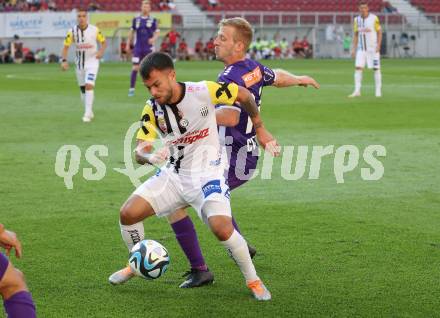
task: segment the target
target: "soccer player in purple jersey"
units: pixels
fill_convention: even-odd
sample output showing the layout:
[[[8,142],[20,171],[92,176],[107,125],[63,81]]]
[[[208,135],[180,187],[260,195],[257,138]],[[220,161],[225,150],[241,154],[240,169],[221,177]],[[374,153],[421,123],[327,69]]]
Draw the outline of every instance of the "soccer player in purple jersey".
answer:
[[[319,85],[313,78],[306,76],[296,76],[280,69],[272,70],[255,61],[246,58],[246,53],[252,40],[253,33],[251,25],[243,18],[232,18],[220,21],[218,36],[215,41],[215,50],[217,58],[225,63],[225,69],[219,76],[219,80],[228,83],[234,82],[240,86],[246,87],[254,96],[258,106],[261,102],[262,87],[267,86],[285,87],[294,86],[312,86],[319,89]],[[225,173],[230,189],[234,189],[248,181],[256,167],[258,158],[257,143],[255,139],[255,131],[247,113],[234,106],[228,109],[219,105],[216,110],[216,117],[220,132],[223,136],[222,140],[229,151],[229,168]],[[187,279],[179,286],[183,288],[189,288],[202,286],[214,282],[214,276],[208,269],[201,251],[194,225],[184,209],[180,209],[175,213],[169,216],[168,220],[182,249],[190,263],[191,270],[187,272]],[[248,245],[251,258],[256,254],[256,250]],[[232,217],[234,228],[239,231],[237,224]]]
[[[8,318],[32,318],[36,317],[35,308],[32,297],[27,288],[23,274],[12,265],[4,254],[0,253],[0,293],[3,299],[5,310]],[[0,224],[0,247],[5,248],[7,256],[13,248],[15,250],[16,255],[19,259],[22,255],[22,251],[21,244],[14,232],[6,230],[2,224]]]
[[[130,81],[130,86],[128,95],[129,97],[134,96],[136,80],[140,61],[147,55],[152,52],[154,43],[159,36],[160,31],[158,28],[158,23],[156,19],[150,16],[151,7],[150,2],[151,1],[142,1],[141,15],[133,19],[131,30],[129,31],[128,38],[127,54],[130,54],[132,49],[132,69]]]

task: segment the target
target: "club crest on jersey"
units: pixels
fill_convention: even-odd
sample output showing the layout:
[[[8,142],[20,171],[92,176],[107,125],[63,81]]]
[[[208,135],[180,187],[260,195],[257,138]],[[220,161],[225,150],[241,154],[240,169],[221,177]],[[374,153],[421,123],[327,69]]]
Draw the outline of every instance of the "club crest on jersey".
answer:
[[[209,110],[207,106],[203,106],[200,108],[200,112],[202,116],[203,117],[207,117],[208,113],[209,115]]]
[[[184,128],[188,127],[189,123],[189,122],[186,118],[182,118],[179,122],[180,126],[184,127]]]

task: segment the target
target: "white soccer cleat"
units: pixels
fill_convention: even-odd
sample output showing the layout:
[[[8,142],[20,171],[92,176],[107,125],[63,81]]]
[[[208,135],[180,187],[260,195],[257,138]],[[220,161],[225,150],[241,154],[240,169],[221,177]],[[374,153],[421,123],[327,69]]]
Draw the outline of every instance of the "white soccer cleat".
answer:
[[[353,92],[350,96],[349,94],[348,98],[352,98],[359,97],[361,96],[360,92],[355,92],[357,91]]]
[[[92,117],[87,116],[83,116],[82,120],[84,123],[88,123],[92,121]]]
[[[130,88],[128,92],[128,97],[133,97],[135,94],[135,89],[134,88]]]
[[[261,301],[266,301],[271,300],[271,294],[261,280],[257,280],[247,284],[248,287],[251,291],[255,299]]]
[[[135,276],[130,267],[131,266],[126,266],[126,267],[112,274],[109,278],[109,282],[113,285],[118,285],[122,284],[126,282]]]

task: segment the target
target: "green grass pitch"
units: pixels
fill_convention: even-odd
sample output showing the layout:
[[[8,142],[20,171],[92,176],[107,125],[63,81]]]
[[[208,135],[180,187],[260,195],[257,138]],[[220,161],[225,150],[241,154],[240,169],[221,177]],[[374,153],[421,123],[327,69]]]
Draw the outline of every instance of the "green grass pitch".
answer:
[[[430,317],[440,315],[440,79],[439,60],[383,60],[383,99],[374,98],[373,72],[364,72],[363,98],[351,100],[346,97],[353,89],[353,61],[307,60],[267,62],[270,67],[281,67],[297,74],[310,74],[322,84],[321,90],[298,88],[280,89],[267,87],[263,93],[262,114],[267,126],[283,145],[309,145],[309,155],[313,145],[356,145],[362,151],[367,145],[378,144],[386,147],[387,156],[380,159],[386,171],[380,181],[363,181],[360,168],[367,167],[361,157],[358,167],[345,175],[345,183],[337,185],[333,170],[334,155],[323,158],[319,180],[308,180],[309,157],[305,176],[297,181],[285,181],[280,174],[281,159],[276,159],[271,180],[257,178],[232,193],[232,208],[244,235],[259,250],[255,262],[258,272],[273,294],[273,301],[259,304],[251,298],[237,267],[201,221],[192,213],[206,261],[217,279],[213,286],[191,290],[177,288],[188,265],[166,220],[151,218],[145,222],[146,237],[161,241],[169,250],[172,259],[169,270],[161,279],[154,281],[135,279],[122,286],[110,286],[107,281],[108,275],[125,264],[127,252],[119,234],[118,219],[119,207],[134,189],[128,178],[112,169],[123,167],[123,139],[128,126],[138,119],[148,93],[138,80],[136,97],[127,98],[130,64],[101,63],[95,94],[95,121],[90,124],[81,123],[82,109],[73,69],[63,74],[57,65],[0,65],[0,196],[1,200],[0,221],[18,233],[24,245],[24,259],[12,260],[25,274],[38,308],[39,317],[239,317],[297,317],[302,316],[321,317]],[[78,145],[82,152],[80,171],[73,179],[74,189],[68,191],[54,170],[56,152],[64,144]],[[102,158],[108,169],[101,181],[84,181],[81,169],[91,167],[84,158],[85,149],[94,144],[107,145],[109,156]],[[215,80],[222,67],[220,62],[177,63],[178,80]]]

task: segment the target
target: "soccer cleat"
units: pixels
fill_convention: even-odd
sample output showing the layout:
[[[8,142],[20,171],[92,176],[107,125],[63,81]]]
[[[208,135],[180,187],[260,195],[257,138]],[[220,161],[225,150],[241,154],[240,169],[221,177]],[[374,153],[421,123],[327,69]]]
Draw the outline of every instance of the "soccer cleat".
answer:
[[[83,116],[82,121],[85,123],[91,122],[93,117],[87,116]]]
[[[187,277],[187,278],[184,282],[179,285],[180,288],[189,288],[200,287],[205,285],[212,284],[214,281],[214,275],[208,270],[210,269],[204,270],[194,269],[192,268],[191,270],[185,273],[182,277]]]
[[[251,259],[253,259],[257,253],[257,250],[252,246],[248,244],[247,244],[249,252]]]
[[[128,93],[128,97],[133,97],[135,94],[135,89],[134,88],[130,88]]]
[[[355,92],[357,91],[354,92],[350,95],[347,97],[351,98],[360,97],[361,96],[360,92]]]
[[[248,287],[251,291],[255,299],[261,301],[266,301],[271,299],[271,294],[261,280],[257,280],[247,284]]]
[[[126,282],[135,276],[130,267],[131,266],[126,266],[126,267],[112,274],[109,278],[109,282],[113,285],[117,285],[122,284]]]

